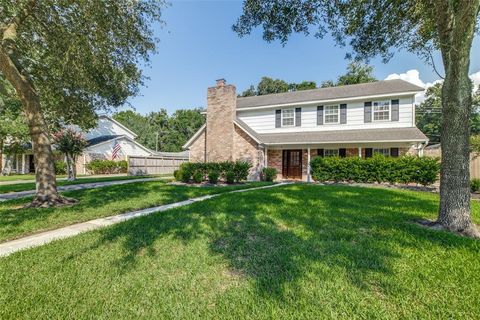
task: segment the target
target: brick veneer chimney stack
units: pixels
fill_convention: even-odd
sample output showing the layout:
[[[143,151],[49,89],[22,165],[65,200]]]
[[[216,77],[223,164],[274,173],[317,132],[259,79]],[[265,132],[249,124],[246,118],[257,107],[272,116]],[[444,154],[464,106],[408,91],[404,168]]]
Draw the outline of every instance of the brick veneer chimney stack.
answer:
[[[208,88],[207,99],[207,115],[206,138],[206,161],[222,161],[233,160],[234,126],[233,120],[236,118],[236,87],[233,85],[227,85],[225,79],[220,79],[216,81],[216,87],[212,87]]]

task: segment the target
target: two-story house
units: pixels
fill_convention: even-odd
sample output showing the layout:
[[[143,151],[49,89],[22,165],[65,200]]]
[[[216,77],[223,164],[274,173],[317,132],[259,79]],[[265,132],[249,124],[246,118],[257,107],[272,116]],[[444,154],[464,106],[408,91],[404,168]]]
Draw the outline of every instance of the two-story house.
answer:
[[[309,162],[312,157],[321,156],[359,157],[366,158],[378,153],[388,156],[396,157],[406,154],[413,154],[421,156],[428,139],[415,125],[415,111],[414,96],[425,89],[402,80],[388,80],[362,84],[333,87],[249,97],[237,97],[235,86],[226,84],[225,79],[219,79],[216,86],[208,89],[207,98],[206,123],[183,147],[189,150],[191,162],[209,161],[244,160],[250,161],[253,166],[250,179],[258,179],[263,167],[275,167],[279,173],[277,179],[295,179],[310,180]]]

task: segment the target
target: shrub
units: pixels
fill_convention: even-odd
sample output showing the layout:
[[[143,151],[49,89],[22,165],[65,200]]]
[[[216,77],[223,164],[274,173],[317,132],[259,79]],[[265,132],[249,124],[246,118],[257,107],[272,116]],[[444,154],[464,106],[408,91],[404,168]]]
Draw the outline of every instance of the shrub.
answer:
[[[178,171],[180,172],[179,177],[181,181],[186,183],[190,182],[190,180],[193,174],[192,163],[185,162],[187,163],[182,163],[179,170]]]
[[[338,158],[340,157],[316,157],[311,162],[311,170],[313,179],[317,181],[348,181],[361,182],[418,183],[424,185],[429,185],[434,183],[437,179],[439,172],[439,162],[437,158],[407,156],[398,158],[390,157],[385,157],[381,155],[375,155],[374,157],[363,159],[356,157]]]
[[[476,192],[480,190],[480,179],[476,178],[477,179],[472,179],[470,182],[471,192]]]
[[[275,168],[267,167],[268,168],[263,168],[262,172],[263,176],[263,179],[268,182],[272,182],[276,177],[277,175],[277,171]]]
[[[193,181],[196,183],[201,183],[203,180],[204,176],[201,171],[196,171],[193,175]]]
[[[236,182],[240,182],[246,180],[247,180],[249,171],[251,167],[250,163],[246,161],[236,161],[233,166],[233,168],[234,178]]]
[[[177,181],[181,181],[182,179],[182,171],[181,169],[177,169],[176,171],[175,169],[173,175],[175,180]]]
[[[213,184],[217,184],[220,174],[218,171],[213,170],[209,172],[208,177],[209,182]]]
[[[226,182],[229,184],[233,184],[235,181],[235,173],[232,171],[227,171],[225,175]]]
[[[128,164],[126,160],[119,161],[107,160],[97,159],[93,160],[86,165],[86,169],[90,171],[93,174],[108,174],[127,173],[128,168]]]
[[[67,167],[65,162],[63,161],[55,161],[55,171],[56,175],[65,175],[67,172]]]

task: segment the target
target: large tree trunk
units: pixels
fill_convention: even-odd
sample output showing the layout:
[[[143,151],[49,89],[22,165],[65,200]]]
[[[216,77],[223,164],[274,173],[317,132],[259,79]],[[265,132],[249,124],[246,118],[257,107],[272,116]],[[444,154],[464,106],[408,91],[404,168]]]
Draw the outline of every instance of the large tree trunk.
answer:
[[[470,126],[469,119],[471,114],[472,100],[472,85],[468,75],[470,62],[470,53],[479,7],[479,0],[467,1],[460,6],[450,1],[443,0],[436,3],[437,16],[437,27],[445,72],[445,78],[442,90],[442,125],[441,132],[442,154],[440,185],[440,206],[437,224],[449,230],[470,236],[479,237],[479,233],[471,219],[470,208],[470,174],[469,170],[470,160],[469,142],[470,132]]]
[[[41,108],[38,95],[29,80],[22,74],[19,71],[6,52],[0,49],[0,70],[4,75],[8,81],[12,84],[21,100],[29,129],[35,162],[36,184],[36,196],[30,206],[50,206],[60,204],[70,203],[72,201],[60,197],[57,191],[54,162],[52,150],[47,127]]]
[[[68,179],[69,181],[73,181],[76,180],[76,176],[75,173],[73,156],[67,153],[66,155],[67,167],[67,171]]]

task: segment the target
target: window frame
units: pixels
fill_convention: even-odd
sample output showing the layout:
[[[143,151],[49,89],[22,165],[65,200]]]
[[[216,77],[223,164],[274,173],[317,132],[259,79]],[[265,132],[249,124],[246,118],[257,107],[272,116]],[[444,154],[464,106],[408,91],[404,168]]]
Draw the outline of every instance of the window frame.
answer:
[[[331,125],[340,124],[340,105],[336,104],[338,105],[325,105],[324,107],[323,114],[324,120],[323,118],[323,123],[327,125]],[[335,122],[327,122],[327,109],[330,107],[336,107],[337,113],[336,112],[337,117],[337,121]],[[334,114],[330,114],[328,115],[332,115]]]
[[[337,148],[338,149],[332,148],[328,149],[324,149],[324,153],[323,156],[326,157],[335,157],[333,156],[339,157],[339,149]],[[328,155],[327,155],[327,151],[337,151],[332,154]]]
[[[281,109],[281,127],[294,127],[296,123],[295,122],[296,119],[295,114],[295,108],[288,108],[286,109]],[[284,112],[287,111],[291,111],[292,113],[292,117],[285,118],[288,119],[292,118],[292,124],[285,125],[284,122]]]
[[[390,157],[391,155],[391,149],[389,148],[372,148],[372,156],[377,155],[375,154],[380,154],[386,157]],[[378,150],[387,150],[387,154],[382,153],[384,152],[379,152]]]
[[[373,101],[372,104],[372,122],[387,122],[391,121],[391,108],[392,108],[390,100],[379,100],[377,101]],[[384,119],[376,120],[375,118],[375,114],[382,112],[388,112],[388,119]],[[388,110],[375,110],[375,107],[384,106],[385,106],[385,103],[388,103]],[[375,105],[376,103],[377,105],[377,106]]]

